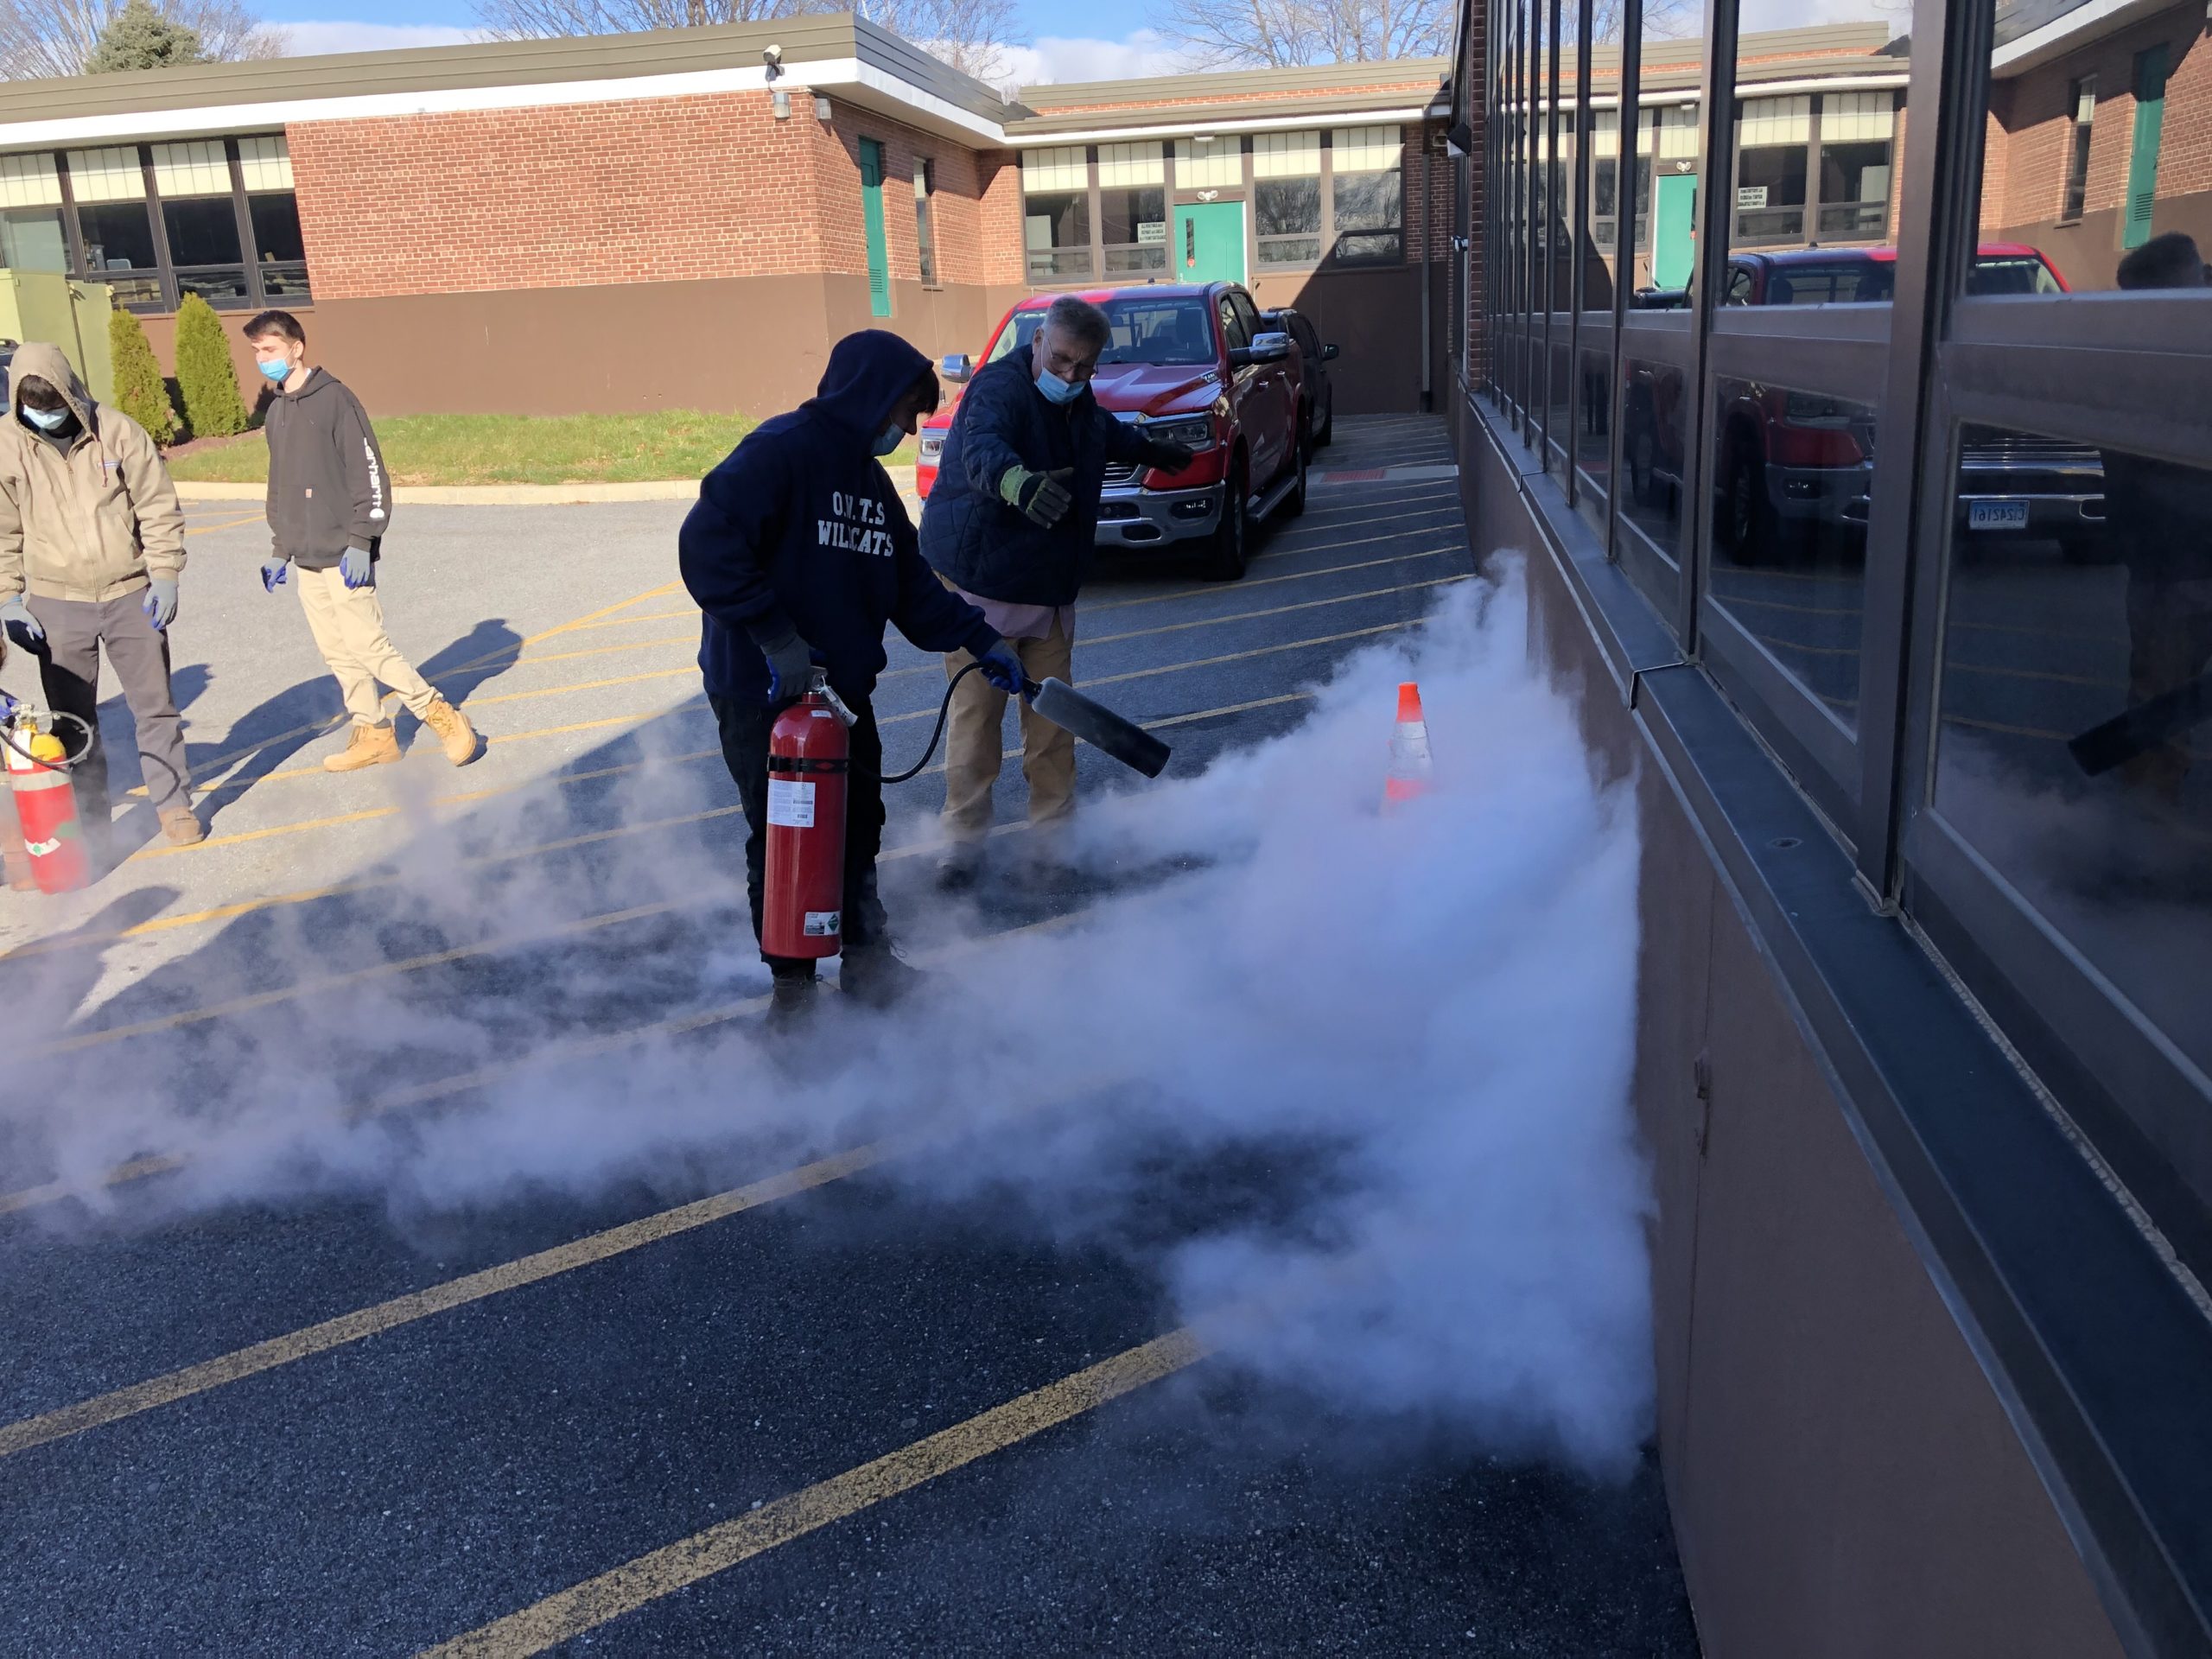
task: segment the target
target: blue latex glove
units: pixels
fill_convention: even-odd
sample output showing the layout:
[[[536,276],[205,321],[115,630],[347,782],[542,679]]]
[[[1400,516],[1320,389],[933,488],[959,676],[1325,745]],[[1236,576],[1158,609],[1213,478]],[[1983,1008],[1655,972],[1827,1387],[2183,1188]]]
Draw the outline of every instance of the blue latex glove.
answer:
[[[165,631],[175,616],[179,603],[179,583],[174,577],[157,576],[151,578],[141,607],[156,630]]]
[[[1025,677],[1020,661],[1012,651],[1002,642],[977,658],[986,681],[1006,695],[1019,695],[1022,691]]]
[[[289,568],[288,560],[273,556],[264,561],[261,567],[261,576],[266,591],[273,593],[276,588],[286,582]]]
[[[27,649],[45,638],[45,631],[30,610],[22,596],[18,595],[0,605],[0,626],[3,626],[8,635]]]
[[[374,560],[369,550],[349,547],[342,556],[340,568],[345,586],[351,590],[375,586]]]

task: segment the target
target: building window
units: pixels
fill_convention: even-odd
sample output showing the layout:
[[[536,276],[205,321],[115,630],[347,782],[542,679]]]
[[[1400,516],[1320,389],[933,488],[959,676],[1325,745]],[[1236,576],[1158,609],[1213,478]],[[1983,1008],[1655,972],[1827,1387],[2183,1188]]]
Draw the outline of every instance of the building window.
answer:
[[[161,277],[153,226],[147,209],[143,168],[136,146],[68,151],[66,159],[80,232],[87,279],[112,284],[116,302],[134,308],[164,308],[168,303]]]
[[[1099,148],[1100,229],[1105,273],[1109,276],[1164,272],[1166,269],[1166,224],[1164,147],[1158,143],[1107,144]]]
[[[0,157],[0,264],[12,270],[61,272],[67,270],[67,245],[61,207],[62,199],[57,167],[51,154]]]
[[[304,243],[298,214],[287,140],[283,136],[250,137],[235,141],[254,244],[263,302],[310,302]]]
[[[1609,259],[1617,245],[1619,192],[1619,115],[1617,110],[1595,110],[1592,137],[1592,241]],[[1643,238],[1650,192],[1650,131],[1647,125],[1639,131],[1637,162],[1636,194],[1638,208],[1637,231],[1639,240]]]
[[[1344,262],[1395,262],[1402,258],[1401,129],[1394,124],[1333,130],[1331,141],[1335,257]]]
[[[1092,276],[1089,168],[1085,149],[1077,146],[1025,151],[1021,159],[1027,276],[1034,283],[1086,277]]]
[[[1244,181],[1240,141],[1235,137],[1203,136],[1175,141],[1176,183],[1179,189],[1241,188]]]
[[[2091,75],[2069,83],[2068,100],[2073,124],[2060,219],[2069,222],[2078,220],[2084,213],[2096,95],[2096,79]]]
[[[1830,94],[1823,99],[1821,119],[1821,154],[1818,227],[1821,238],[1876,239],[1887,236],[1894,116],[1892,96],[1886,92]]]
[[[1740,115],[1735,206],[1735,241],[1739,245],[1802,241],[1804,238],[1811,115],[1809,95],[1745,100]]]
[[[251,303],[228,158],[224,142],[216,140],[152,145],[150,154],[170,264],[174,267],[179,297],[194,293],[216,308],[245,308]]]
[[[926,158],[916,158],[913,181],[917,227],[918,263],[920,282],[926,287],[937,286],[938,280],[936,260],[932,198],[935,189],[933,161]]]
[[[1262,265],[1311,266],[1319,264],[1322,245],[1320,133],[1313,131],[1259,134],[1254,138],[1253,165],[1257,262]]]

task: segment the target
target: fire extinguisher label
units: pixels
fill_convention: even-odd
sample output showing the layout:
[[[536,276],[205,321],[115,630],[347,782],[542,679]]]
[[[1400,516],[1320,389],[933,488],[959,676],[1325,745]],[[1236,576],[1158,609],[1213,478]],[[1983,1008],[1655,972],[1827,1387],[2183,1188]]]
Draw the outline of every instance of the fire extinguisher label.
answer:
[[[793,828],[812,828],[815,823],[815,785],[812,782],[772,779],[768,782],[767,817],[770,825]]]
[[[810,938],[826,938],[837,936],[841,930],[842,912],[810,912],[804,914],[804,934]]]

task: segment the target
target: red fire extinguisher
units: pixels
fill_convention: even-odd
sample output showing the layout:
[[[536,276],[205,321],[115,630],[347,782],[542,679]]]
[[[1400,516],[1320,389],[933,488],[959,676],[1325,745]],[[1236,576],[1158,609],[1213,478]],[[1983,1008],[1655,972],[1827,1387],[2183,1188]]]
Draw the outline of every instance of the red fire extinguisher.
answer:
[[[51,730],[41,731],[35,713],[24,709],[0,725],[0,744],[27,854],[39,889],[49,894],[75,891],[86,886],[91,876],[90,860],[68,775],[73,764],[60,737]],[[91,749],[91,730],[85,721],[73,715],[58,711],[50,720],[71,721],[83,731],[84,741],[78,752],[79,760]]]
[[[781,714],[772,728],[769,747],[761,949],[768,956],[803,959],[823,959],[838,954],[842,945],[842,885],[849,746],[847,714],[828,687],[823,671],[815,670],[807,693]]]

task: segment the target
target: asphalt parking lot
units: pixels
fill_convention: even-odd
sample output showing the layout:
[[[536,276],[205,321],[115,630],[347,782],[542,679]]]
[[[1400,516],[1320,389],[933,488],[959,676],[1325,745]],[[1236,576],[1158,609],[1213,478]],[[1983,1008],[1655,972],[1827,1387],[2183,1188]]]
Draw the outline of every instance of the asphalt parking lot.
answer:
[[[424,741],[400,767],[325,775],[339,705],[289,593],[262,594],[258,514],[198,505],[174,649],[208,842],[170,850],[140,798],[118,823],[127,858],[91,892],[62,900],[0,894],[0,990],[15,1016],[0,1181],[0,1651],[27,1654],[623,1653],[1688,1655],[1697,1650],[1653,1464],[1597,1481],[1427,1425],[1374,1421],[1219,1363],[1175,1315],[1154,1245],[1253,1211],[1295,1215],[1317,1173],[1307,1147],[1192,1154],[1166,1140],[1083,1225],[957,1179],[1006,1141],[1112,1116],[1135,1084],[1094,1067],[1063,1072],[1038,1031],[1035,1096],[949,1117],[961,1079],[913,1075],[842,1010],[826,1030],[836,1055],[769,1070],[749,1039],[766,985],[743,919],[741,825],[696,678],[696,618],[674,577],[675,504],[407,509],[404,498],[383,583],[391,634],[485,734],[483,757],[456,772]],[[1162,564],[1110,567],[1081,607],[1077,680],[1174,744],[1174,779],[1292,728],[1333,663],[1421,621],[1473,569],[1439,423],[1344,420],[1305,517],[1267,531],[1243,582],[1212,586]],[[893,791],[884,890],[911,957],[1020,965],[1016,944],[1159,891],[1173,871],[1082,869],[944,902],[931,883],[935,777]],[[897,642],[877,702],[893,765],[919,752],[944,684],[940,664]],[[1092,799],[1146,787],[1085,750],[1078,785]],[[998,843],[1010,868],[1020,843],[1019,766],[1007,767]],[[887,1175],[911,1164],[944,1171],[938,1186]],[[685,1096],[647,1118],[634,1090]]]

